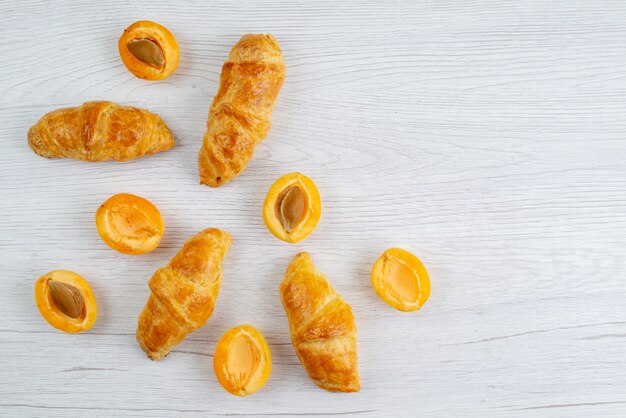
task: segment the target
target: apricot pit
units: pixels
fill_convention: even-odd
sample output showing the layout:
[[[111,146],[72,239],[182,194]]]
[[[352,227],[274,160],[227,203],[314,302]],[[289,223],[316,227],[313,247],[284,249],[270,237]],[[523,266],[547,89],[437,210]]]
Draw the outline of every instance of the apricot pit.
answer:
[[[308,236],[315,228],[321,216],[321,202],[319,193],[317,188],[311,179],[304,175],[296,172],[287,174],[278,179],[271,187],[268,193],[264,204],[263,213],[264,221],[271,233],[281,240],[291,243],[299,242]]]
[[[269,347],[261,332],[251,325],[241,325],[231,329],[224,334],[217,344],[214,355],[214,370],[218,381],[225,390],[236,396],[246,396],[256,392],[263,387],[269,378],[271,371],[271,356]]]
[[[127,46],[129,50],[136,58],[145,63],[156,67],[161,68],[165,61],[161,48],[153,41],[149,39],[136,39],[128,43]]]
[[[401,311],[416,311],[428,300],[430,293],[430,280],[427,271],[421,261],[414,254],[399,248],[391,248],[384,252],[375,263],[372,269],[371,277],[372,285],[377,294],[389,305]]]
[[[42,316],[51,326],[68,333],[78,333],[90,329],[97,319],[97,308],[96,301],[90,286],[84,278],[76,273],[66,270],[55,270],[39,278],[35,284],[34,293],[37,306]]]

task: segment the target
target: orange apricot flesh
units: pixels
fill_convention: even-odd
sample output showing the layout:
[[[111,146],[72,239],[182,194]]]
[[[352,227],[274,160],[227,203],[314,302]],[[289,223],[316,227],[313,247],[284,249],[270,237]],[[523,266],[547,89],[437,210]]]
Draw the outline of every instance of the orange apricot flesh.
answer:
[[[224,334],[217,344],[214,355],[214,371],[219,382],[226,391],[236,396],[246,396],[256,392],[263,387],[269,378],[271,371],[271,356],[269,347],[261,332],[251,325],[241,325],[231,329]]]
[[[119,54],[126,68],[136,77],[149,80],[161,80],[166,78],[176,70],[179,62],[179,48],[175,37],[166,27],[154,22],[143,20],[134,23],[125,29],[118,43]]]
[[[266,197],[263,209],[264,222],[271,233],[285,242],[296,243],[307,237],[316,227],[321,215],[321,201],[318,189],[310,178],[301,173],[293,172],[280,177],[271,187]]]
[[[136,195],[123,193],[112,196],[101,205],[96,212],[96,227],[103,241],[111,248],[122,253],[135,255],[147,253],[155,249],[159,244],[164,233],[164,224],[158,208],[149,201]]]
[[[54,270],[39,278],[35,283],[34,292],[36,304],[43,318],[53,327],[68,333],[78,333],[90,329],[97,320],[97,307],[95,297],[89,284],[84,278],[76,273],[66,270]]]
[[[414,254],[399,248],[390,248],[381,255],[373,266],[371,276],[372,285],[377,294],[389,305],[401,311],[414,311],[420,309],[430,296],[430,281],[428,273],[421,261]]]

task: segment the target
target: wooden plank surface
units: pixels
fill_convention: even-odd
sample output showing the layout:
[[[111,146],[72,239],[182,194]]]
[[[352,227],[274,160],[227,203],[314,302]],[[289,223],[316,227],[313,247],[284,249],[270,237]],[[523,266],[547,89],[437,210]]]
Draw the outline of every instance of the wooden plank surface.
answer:
[[[158,1],[54,2],[28,0],[2,5],[0,49],[0,263],[2,270],[0,300],[0,416],[239,416],[454,417],[626,416],[626,3],[622,1],[408,1],[388,2],[337,1],[179,2]],[[198,185],[196,158],[222,64],[235,40],[245,33],[271,32],[281,41],[288,73],[274,113],[271,135],[257,147],[252,163],[238,179],[216,190]],[[327,394],[308,380],[293,351],[277,288],[294,253],[306,250],[354,308],[358,324],[362,391],[357,394]],[[224,228],[234,235],[215,312],[205,327],[187,338],[164,362],[149,362],[134,340],[137,317],[149,295],[147,281],[155,269],[165,264],[189,236],[208,226]],[[120,164],[41,159],[27,147],[26,132],[45,111],[102,98],[159,112],[175,133],[178,145],[168,153]],[[135,257],[118,254],[102,244],[94,226],[94,212],[103,200],[122,191],[150,198],[161,210],[167,226],[163,244],[151,254]],[[266,335],[275,361],[271,379],[263,391],[242,400],[221,390],[212,371],[212,354],[219,337],[230,327],[251,322]],[[323,216],[311,237],[296,246],[277,241],[266,229],[260,213],[265,194],[276,177],[297,169],[316,181],[323,199]],[[90,281],[98,298],[99,318],[91,332],[68,336],[51,328],[39,315],[33,300],[33,283],[41,275],[58,267],[77,271]],[[405,246],[421,258],[431,274],[432,296],[421,312],[405,314],[386,306],[372,291],[368,273],[377,256],[389,246]],[[171,29],[181,44],[179,72],[163,82],[150,83],[135,78],[120,64],[116,42],[124,27],[139,19],[156,20]]]

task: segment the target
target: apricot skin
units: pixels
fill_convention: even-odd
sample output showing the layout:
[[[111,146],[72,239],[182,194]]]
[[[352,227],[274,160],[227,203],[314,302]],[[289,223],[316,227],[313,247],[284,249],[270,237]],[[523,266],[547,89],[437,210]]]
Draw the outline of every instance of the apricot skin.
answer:
[[[405,312],[418,310],[428,299],[430,295],[430,281],[428,273],[421,261],[414,254],[399,248],[390,248],[383,253],[373,265],[371,276],[372,286],[380,298],[392,307]]]
[[[35,302],[43,318],[52,326],[57,329],[67,333],[77,333],[88,330],[95,324],[97,317],[97,306],[95,297],[91,288],[87,281],[81,276],[71,271],[65,270],[54,270],[39,278],[35,283],[34,290]],[[84,308],[82,313],[79,317],[73,318],[65,314],[55,305],[50,292],[50,281],[60,282],[74,287],[79,291],[84,303]]]
[[[317,225],[321,216],[321,201],[318,189],[312,180],[303,174],[295,172],[282,175],[271,187],[266,197],[263,208],[263,216],[266,226],[273,235],[282,240],[289,243],[296,243],[304,239],[313,232]],[[290,233],[286,230],[281,220],[280,208],[278,206],[279,200],[284,192],[295,186],[299,187],[303,193],[304,199],[304,211],[302,216],[298,223],[289,227]]]
[[[148,253],[158,247],[164,233],[164,224],[158,208],[149,201],[139,196],[123,193],[112,196],[97,209],[95,218],[97,229],[103,241],[111,248],[125,254],[135,255]]]
[[[178,44],[173,34],[165,27],[157,23],[145,20],[141,20],[134,23],[125,29],[119,40],[118,45],[119,53],[123,63],[130,72],[138,78],[149,80],[161,80],[166,78],[174,72],[177,68],[180,54]],[[140,60],[129,50],[128,45],[130,42],[139,39],[144,39],[149,40],[159,46],[162,52],[165,64],[161,67],[154,66]]]
[[[218,381],[225,390],[233,395],[242,397],[254,393],[263,387],[269,378],[271,371],[271,353],[267,343],[260,331],[251,325],[240,325],[229,330],[220,339],[215,349],[213,366]]]

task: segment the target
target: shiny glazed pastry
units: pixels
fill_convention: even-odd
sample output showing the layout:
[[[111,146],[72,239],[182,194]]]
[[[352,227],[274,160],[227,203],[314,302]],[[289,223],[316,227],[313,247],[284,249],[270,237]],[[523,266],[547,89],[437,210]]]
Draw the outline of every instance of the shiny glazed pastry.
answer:
[[[150,80],[163,80],[176,70],[179,62],[179,48],[175,37],[168,29],[158,23],[142,20],[134,23],[125,29],[118,43],[118,47],[121,59],[128,70],[138,78]]]
[[[290,264],[280,287],[282,302],[289,321],[292,342],[298,357],[312,380],[319,386],[327,391],[354,392],[359,391],[360,385],[357,356],[356,326],[351,307],[335,291],[332,285],[314,265],[308,253],[304,252],[298,254]]]
[[[317,188],[311,179],[303,174],[294,172],[282,176],[272,185],[266,197],[263,208],[263,216],[266,226],[273,235],[286,242],[296,243],[307,237],[316,227],[321,215],[321,199]]]
[[[174,145],[174,138],[171,131],[158,115],[142,109],[126,106],[121,106],[111,102],[95,101],[86,103],[77,107],[59,109],[45,114],[28,132],[28,144],[40,156],[51,158],[69,158],[87,161],[98,161],[111,160],[124,161],[167,150]]]
[[[141,347],[151,360],[159,360],[166,356],[174,346],[181,342],[188,334],[203,326],[213,312],[221,281],[222,261],[232,242],[230,234],[218,229],[206,229],[188,240],[166,267],[157,270],[149,282],[151,293],[147,303],[139,317],[136,337]]]
[[[220,339],[216,347],[214,355],[214,371],[219,382],[224,389],[235,396],[246,396],[254,393],[263,387],[269,378],[272,364],[269,346],[260,331],[251,325],[240,325],[229,330]]]
[[[97,317],[97,307],[95,297],[89,284],[83,277],[71,271],[65,270],[54,270],[39,278],[36,282],[34,292],[36,304],[43,318],[52,326],[64,332],[71,333],[78,333],[89,329],[95,324]]]
[[[256,145],[266,137],[270,129],[270,116],[285,76],[285,66],[278,41],[271,35],[257,35],[247,34],[242,37],[232,49],[229,56],[222,69],[219,90],[211,105],[208,118],[207,128],[199,155],[199,171],[201,183],[216,187],[234,178],[246,167],[252,156]]]
[[[158,208],[148,200],[136,195],[125,193],[120,193],[109,198],[97,209],[95,219],[97,229],[103,241],[111,248],[122,253],[135,255],[148,253],[158,247],[164,233],[164,223]]]

